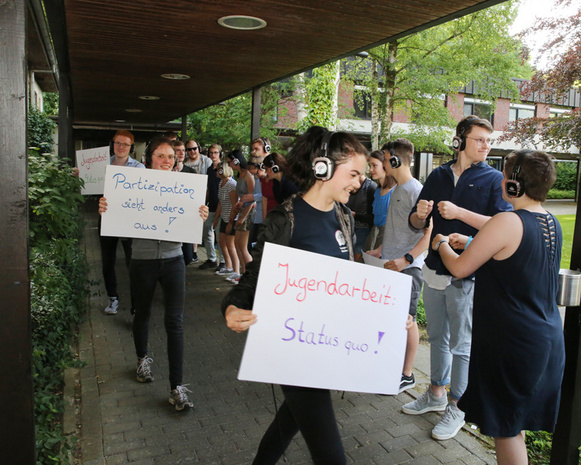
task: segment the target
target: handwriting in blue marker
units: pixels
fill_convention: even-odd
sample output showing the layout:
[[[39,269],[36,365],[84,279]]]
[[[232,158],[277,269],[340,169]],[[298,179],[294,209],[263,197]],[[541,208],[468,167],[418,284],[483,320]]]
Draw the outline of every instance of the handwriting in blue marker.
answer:
[[[123,202],[121,206],[124,208],[132,209],[136,209],[137,211],[141,211],[146,209],[144,203],[144,199],[139,200],[141,199],[138,198],[134,201],[130,198]]]
[[[195,190],[187,187],[182,184],[178,185],[177,181],[172,184],[174,185],[164,185],[159,182],[155,183],[150,183],[147,179],[142,181],[141,175],[138,180],[134,182],[127,181],[126,176],[122,173],[116,173],[113,175],[114,185],[114,189],[132,190],[141,191],[153,191],[159,193],[161,198],[164,194],[184,195],[189,197],[190,199],[194,199]]]

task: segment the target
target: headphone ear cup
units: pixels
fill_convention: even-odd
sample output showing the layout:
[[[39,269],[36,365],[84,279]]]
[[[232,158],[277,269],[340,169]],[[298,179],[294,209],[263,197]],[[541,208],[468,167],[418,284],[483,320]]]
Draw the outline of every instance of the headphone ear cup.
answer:
[[[505,183],[506,193],[509,198],[516,198],[520,197],[524,194],[524,190],[522,187],[520,182],[516,180],[510,179],[512,180],[507,180]]]
[[[275,165],[272,166],[271,169],[274,174],[277,174],[280,170],[279,166],[275,164]]]
[[[464,138],[457,136],[456,135],[453,139],[452,144],[454,150],[461,151],[465,149],[465,142]]]
[[[318,180],[326,181],[332,178],[334,170],[334,161],[326,157],[316,157],[312,163],[312,167],[314,174],[315,178]]]
[[[389,159],[389,161],[391,168],[395,169],[399,168],[402,164],[401,160],[399,156],[395,154],[392,154]]]
[[[135,153],[135,143],[132,143],[130,149],[130,153],[133,154]]]

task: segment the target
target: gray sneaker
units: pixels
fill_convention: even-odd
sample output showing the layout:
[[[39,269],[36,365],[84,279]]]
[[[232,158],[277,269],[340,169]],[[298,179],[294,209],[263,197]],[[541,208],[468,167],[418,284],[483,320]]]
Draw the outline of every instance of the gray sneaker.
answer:
[[[443,416],[439,423],[434,428],[432,431],[432,438],[439,440],[446,440],[455,437],[464,424],[465,413],[458,408],[456,402],[450,401],[447,405]]]
[[[138,381],[143,383],[147,382],[151,382],[155,379],[152,374],[150,366],[153,360],[146,356],[139,359],[137,363],[137,377],[136,375]]]
[[[112,315],[118,314],[117,313],[118,306],[119,300],[115,297],[110,297],[110,301],[108,306],[104,309],[105,314]]]
[[[187,407],[193,408],[193,403],[188,398],[187,393],[191,391],[185,387],[187,385],[178,385],[175,389],[170,391],[169,402],[170,404],[174,405],[176,410],[179,411],[183,410],[186,406]]]
[[[447,399],[447,395],[445,394],[440,397],[437,397],[433,394],[430,386],[428,386],[425,392],[419,397],[415,401],[405,404],[402,408],[403,413],[414,415],[419,415],[427,412],[436,411],[443,411],[446,409]]]

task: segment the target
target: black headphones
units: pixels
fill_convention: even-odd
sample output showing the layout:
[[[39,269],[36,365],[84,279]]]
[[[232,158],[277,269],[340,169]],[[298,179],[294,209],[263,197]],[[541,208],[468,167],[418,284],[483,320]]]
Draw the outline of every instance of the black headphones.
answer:
[[[459,152],[465,150],[466,146],[466,140],[464,137],[464,135],[471,126],[473,122],[478,120],[480,118],[467,118],[457,130],[457,135],[453,137],[452,145],[453,149]]]
[[[114,156],[115,155],[114,148],[114,140],[111,140],[109,146],[110,152],[110,156]],[[135,143],[132,143],[130,149],[130,153],[133,154],[135,153]]]
[[[265,138],[261,137],[260,139],[262,140],[264,147],[265,154],[266,153],[270,153],[271,151],[271,147],[270,145]]]
[[[390,154],[389,161],[391,168],[395,169],[399,168],[402,164],[401,158],[395,153],[395,151],[394,146],[395,146],[394,142],[390,142],[388,148]]]
[[[521,168],[521,164],[524,159],[528,154],[532,153],[532,151],[523,151],[518,155],[514,165],[512,171],[510,179],[506,180],[505,185],[507,197],[512,198],[517,198],[522,197],[525,193],[525,185],[523,180],[519,176]]]
[[[232,153],[231,152],[228,156],[228,157],[232,162],[235,165],[240,165],[240,160]]]
[[[333,160],[328,157],[328,150],[332,136],[337,133],[332,131],[324,130],[326,131],[323,135],[320,150],[320,156],[314,158],[312,164],[312,168],[314,172],[314,177],[318,180],[326,181],[332,178],[334,172],[335,164]]]
[[[262,168],[260,169],[264,169],[264,167],[267,167],[271,169],[274,174],[276,174],[280,171],[280,167],[275,163],[274,158],[270,155],[268,155],[264,160],[262,164]]]

